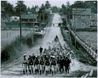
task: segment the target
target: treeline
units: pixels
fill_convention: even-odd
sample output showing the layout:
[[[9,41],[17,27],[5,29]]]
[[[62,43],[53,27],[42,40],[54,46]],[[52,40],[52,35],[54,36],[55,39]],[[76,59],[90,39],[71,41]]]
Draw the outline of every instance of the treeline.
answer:
[[[18,17],[23,14],[30,14],[28,13],[33,14],[37,14],[37,16],[38,14],[37,19],[41,26],[42,23],[45,27],[48,22],[50,18],[50,14],[51,6],[48,0],[47,2],[46,0],[45,4],[42,4],[41,7],[40,7],[36,5],[32,5],[32,7],[31,8],[25,5],[24,2],[25,1],[17,1],[16,6],[12,6],[14,5],[12,4],[7,1],[1,1],[1,16],[3,19],[8,21],[6,24],[7,26],[9,22],[11,24],[12,23],[13,26],[13,22],[10,22],[9,21],[10,17],[13,16],[18,16]]]
[[[92,13],[97,13],[97,1],[78,1],[74,2],[71,6],[69,2],[67,2],[66,5],[63,4],[60,10],[60,12],[62,15],[66,15],[67,19],[68,22],[71,18],[72,20],[72,8],[90,8]],[[63,25],[66,25],[66,19],[63,19]]]
[[[97,1],[83,1],[85,2],[81,1],[76,1],[75,3],[70,6],[73,8],[78,8],[76,7],[81,8],[91,8],[91,10],[93,13],[97,13]]]
[[[49,13],[51,6],[50,4],[47,0],[46,3],[41,5],[40,10],[39,8],[38,15],[39,21],[43,21],[42,20],[44,21],[47,20],[49,16]]]
[[[27,7],[24,3],[24,1],[17,1],[16,6],[14,6],[10,3],[6,1],[1,1],[1,10],[4,16],[7,16],[5,15],[10,16],[17,16],[21,14],[19,13],[23,14],[21,13],[27,13],[28,11],[34,13],[38,12],[36,10],[36,8],[39,8],[39,12],[37,13],[45,13],[46,11],[46,9],[50,8],[51,5],[50,4],[47,0],[45,4],[45,6],[43,3],[41,7],[35,6],[32,5],[32,8]]]
[[[16,16],[20,14],[20,10],[22,14],[23,13],[26,12],[28,8],[27,7],[24,3],[23,1],[18,1],[16,4],[16,6],[14,6],[8,2],[6,1],[1,1],[1,10],[4,16],[9,16],[16,15]]]
[[[68,3],[67,1],[67,5],[65,5],[63,4],[61,9],[60,12],[62,12],[64,14],[68,15],[69,18],[73,17],[71,16],[72,14],[72,8],[91,8],[91,12],[93,13],[97,13],[97,1],[77,1],[75,2],[73,3],[75,4],[70,5],[69,1]]]

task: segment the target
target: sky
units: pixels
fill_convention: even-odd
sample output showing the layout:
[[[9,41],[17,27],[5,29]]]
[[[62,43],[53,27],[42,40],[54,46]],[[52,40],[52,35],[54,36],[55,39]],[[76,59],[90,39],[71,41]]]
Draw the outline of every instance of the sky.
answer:
[[[66,4],[65,5],[67,4],[65,3],[69,1],[71,5],[72,4],[76,1],[78,0],[24,0],[23,1],[25,2],[23,3],[27,5],[27,7],[31,7],[36,5],[41,6],[43,3],[44,5],[46,1],[50,1],[48,2],[52,5],[50,6],[56,6],[61,7],[62,4]],[[18,0],[6,0],[15,6],[17,1],[20,1]],[[79,0],[80,1],[86,1],[84,0]]]

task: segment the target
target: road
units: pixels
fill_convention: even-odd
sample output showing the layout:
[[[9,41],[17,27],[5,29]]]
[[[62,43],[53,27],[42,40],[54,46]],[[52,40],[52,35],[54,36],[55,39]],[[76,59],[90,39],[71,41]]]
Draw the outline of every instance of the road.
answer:
[[[56,15],[55,13],[52,21],[52,25],[47,27],[46,27],[45,31],[46,31],[45,35],[42,41],[40,41],[41,43],[37,45],[28,51],[27,51],[26,55],[31,55],[29,54],[35,53],[37,56],[39,53],[39,47],[42,46],[44,48],[48,48],[49,46],[53,47],[54,43],[53,42],[56,36],[58,36],[60,44],[62,47],[63,48],[65,47],[70,49],[71,50],[67,43],[65,42],[61,33],[60,26],[59,28],[58,23],[61,23],[62,21],[60,15],[56,13]],[[45,75],[39,76],[41,75],[23,75],[22,72],[22,66],[21,64],[23,60],[23,54],[22,56],[9,64],[5,66],[1,69],[2,78],[23,78],[21,77],[25,78],[30,77],[28,78],[39,77],[44,77],[42,76],[46,77]],[[73,72],[74,74],[78,74],[74,72],[78,71],[76,72],[81,73],[81,78],[84,77],[89,76],[87,75],[91,75],[93,74],[93,70],[94,70],[98,69],[96,67],[84,64],[78,61],[77,58],[74,57],[74,58],[71,57],[75,56],[73,51],[70,51],[73,53],[69,53],[70,55],[71,61],[73,62],[71,62],[69,74],[64,74],[66,73],[61,74],[57,74],[53,76],[56,77],[61,77],[59,78],[66,76],[64,77],[69,76],[73,76]],[[80,72],[81,70],[82,72],[82,73]]]

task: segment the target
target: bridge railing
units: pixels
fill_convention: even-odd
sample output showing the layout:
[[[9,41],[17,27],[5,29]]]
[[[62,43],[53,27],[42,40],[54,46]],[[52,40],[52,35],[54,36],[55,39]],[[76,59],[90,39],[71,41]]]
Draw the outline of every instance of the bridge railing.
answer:
[[[78,42],[79,42],[84,49],[97,61],[97,53],[90,47],[82,40],[75,34],[73,30],[71,30],[69,26],[67,26],[69,31],[73,36],[76,40]]]

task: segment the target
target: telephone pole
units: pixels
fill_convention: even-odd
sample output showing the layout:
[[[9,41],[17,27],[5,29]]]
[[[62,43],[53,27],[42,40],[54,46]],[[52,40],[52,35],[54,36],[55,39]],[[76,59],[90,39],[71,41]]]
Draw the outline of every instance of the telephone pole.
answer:
[[[21,47],[22,35],[22,31],[21,20],[21,3],[19,1],[19,15],[20,21],[19,21],[20,33],[20,50],[21,52]]]
[[[20,28],[20,42],[21,44],[22,36],[22,31],[21,20],[21,5],[19,3],[20,7],[20,11],[19,14],[20,20],[19,24]]]

